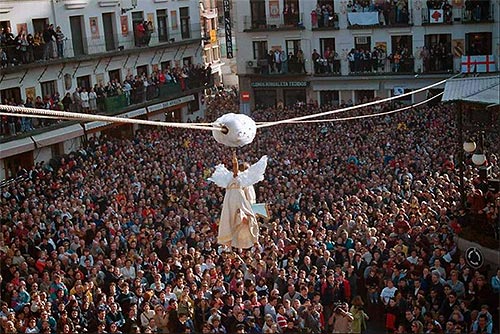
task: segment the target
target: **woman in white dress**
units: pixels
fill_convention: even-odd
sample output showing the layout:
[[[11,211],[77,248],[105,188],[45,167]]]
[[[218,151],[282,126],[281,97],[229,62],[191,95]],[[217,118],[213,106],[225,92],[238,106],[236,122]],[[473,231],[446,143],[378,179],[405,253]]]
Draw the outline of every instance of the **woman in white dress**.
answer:
[[[218,243],[239,249],[247,249],[258,244],[259,232],[258,224],[250,203],[245,193],[244,189],[264,179],[264,174],[267,164],[267,156],[263,156],[258,162],[251,166],[245,171],[238,173],[238,163],[236,155],[233,155],[233,172],[231,172],[221,164],[217,166],[214,173],[209,180],[226,189],[221,216],[219,224],[218,239]]]
[[[84,113],[88,113],[89,109],[89,95],[86,89],[87,88],[82,88],[80,95],[82,110]]]
[[[89,102],[90,110],[92,113],[96,113],[97,111],[97,95],[92,87],[88,95],[89,97]]]

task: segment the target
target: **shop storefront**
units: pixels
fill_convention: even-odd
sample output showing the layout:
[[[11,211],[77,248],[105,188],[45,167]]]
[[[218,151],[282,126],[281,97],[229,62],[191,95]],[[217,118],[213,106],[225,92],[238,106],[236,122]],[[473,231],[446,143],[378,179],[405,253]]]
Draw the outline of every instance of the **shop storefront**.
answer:
[[[253,91],[254,103],[255,106],[272,106],[272,107],[283,104],[283,105],[288,106],[300,103],[307,103],[307,87],[309,86],[309,82],[305,81],[267,81],[263,82],[259,81],[257,82],[252,82],[250,85]]]

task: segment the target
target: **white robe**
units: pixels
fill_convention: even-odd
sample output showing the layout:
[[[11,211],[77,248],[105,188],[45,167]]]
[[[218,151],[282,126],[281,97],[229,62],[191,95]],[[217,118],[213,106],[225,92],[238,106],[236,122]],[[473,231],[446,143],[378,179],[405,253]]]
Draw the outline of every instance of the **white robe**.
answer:
[[[241,249],[251,248],[254,244],[258,242],[259,230],[256,218],[244,189],[262,180],[267,164],[267,156],[263,156],[257,163],[249,167],[246,171],[242,172],[235,178],[232,173],[222,165],[217,165],[214,174],[208,179],[221,187],[226,188],[226,193],[224,198],[218,233],[218,243]],[[242,221],[246,218],[246,222]]]

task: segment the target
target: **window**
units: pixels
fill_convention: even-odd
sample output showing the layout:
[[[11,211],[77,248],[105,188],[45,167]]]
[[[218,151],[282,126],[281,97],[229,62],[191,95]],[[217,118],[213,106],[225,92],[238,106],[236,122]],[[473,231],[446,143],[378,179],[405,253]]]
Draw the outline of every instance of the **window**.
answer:
[[[355,37],[355,48],[358,50],[362,49],[365,50],[371,50],[371,37],[367,36],[361,36],[359,37]]]
[[[320,41],[320,50],[319,50],[321,57],[326,58],[325,55],[325,51],[331,51],[331,52],[335,51],[335,39],[333,38],[321,38]]]
[[[412,47],[412,35],[406,35],[402,36],[393,36],[391,37],[392,45],[392,53],[399,52],[404,52],[405,50],[411,52],[413,48]]]
[[[339,105],[339,91],[320,91],[320,102],[321,106],[327,105],[334,106]]]
[[[135,46],[139,46],[143,45],[144,41],[144,37],[143,34],[138,31],[138,26],[143,23],[144,19],[144,16],[142,11],[140,12],[133,12],[132,15],[132,23],[134,35],[134,38]]]
[[[77,78],[77,87],[82,88],[86,88],[84,89],[88,90],[91,88],[91,84],[90,75],[85,75],[87,76],[82,76]]]
[[[167,61],[165,61],[161,62],[161,70],[164,71],[167,69],[171,69],[170,68],[171,61],[169,60]]]
[[[192,62],[192,57],[184,57],[183,60],[183,66],[191,66]]]
[[[250,0],[251,20],[251,28],[254,29],[261,28],[265,28],[266,26],[266,5],[265,0]]]
[[[492,55],[492,32],[480,32],[478,33],[468,33],[465,35],[466,41],[466,54],[471,56],[476,55]]]
[[[41,86],[42,98],[45,98],[46,96],[50,96],[54,95],[57,91],[57,82],[56,80],[52,80],[52,81],[41,82],[40,84]]]
[[[183,39],[187,39],[191,37],[190,34],[190,24],[189,7],[181,7],[180,10],[180,16],[181,32],[181,36]]]
[[[214,60],[212,61],[219,61],[220,59],[220,48],[217,46],[212,48],[213,55],[212,59]]]
[[[284,7],[283,11],[284,19],[284,24],[287,26],[294,26],[298,24],[299,22],[299,1],[297,0],[284,0]]]
[[[157,10],[158,37],[160,42],[164,42],[168,41],[168,37],[167,22],[168,22],[167,17],[167,10]]]
[[[294,55],[296,55],[298,50],[302,47],[301,46],[300,40],[286,40],[286,54],[289,55],[290,55],[291,52]]]
[[[33,28],[34,29],[33,33],[42,33],[45,27],[45,26],[49,24],[49,19],[47,18],[41,18],[37,19],[34,19],[32,20]]]
[[[149,72],[148,74],[148,65],[144,65],[142,66],[137,66],[137,75],[141,76],[143,75],[148,76]]]
[[[425,48],[424,50],[427,55],[423,56],[424,72],[436,72],[451,71],[453,68],[453,56],[451,53],[451,34],[431,34],[429,35],[425,35]]]
[[[21,93],[20,88],[12,88],[8,89],[0,90],[0,102],[6,104],[10,101],[14,101],[16,104],[20,103],[21,99]]]
[[[108,72],[109,76],[109,80],[111,81],[116,80],[121,83],[121,70],[119,69],[115,70],[112,70]]]
[[[253,59],[258,59],[256,60],[265,59],[268,52],[267,48],[267,41],[254,41],[253,44]]]
[[[203,55],[203,60],[205,64],[210,63],[212,62],[211,51],[211,49],[209,48],[205,49],[204,48]]]

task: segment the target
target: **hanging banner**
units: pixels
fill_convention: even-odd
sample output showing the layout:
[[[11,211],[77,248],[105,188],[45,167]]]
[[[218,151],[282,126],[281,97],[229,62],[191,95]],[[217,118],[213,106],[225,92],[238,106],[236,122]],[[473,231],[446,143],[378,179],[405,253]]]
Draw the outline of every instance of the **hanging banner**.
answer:
[[[429,22],[432,23],[443,23],[444,21],[444,11],[441,9],[433,9],[429,10]]]
[[[230,0],[223,0],[224,21],[226,40],[226,54],[227,58],[233,58],[232,34],[231,20],[230,11]]]
[[[279,1],[277,0],[270,0],[269,3],[269,9],[270,17],[273,18],[279,18],[280,16],[279,5]]]
[[[97,17],[90,17],[89,20],[90,24],[91,38],[94,39],[98,39],[100,38],[99,34],[98,19]]]
[[[126,15],[122,15],[121,17],[120,15],[121,29],[122,36],[127,36],[128,34],[128,16]]]

